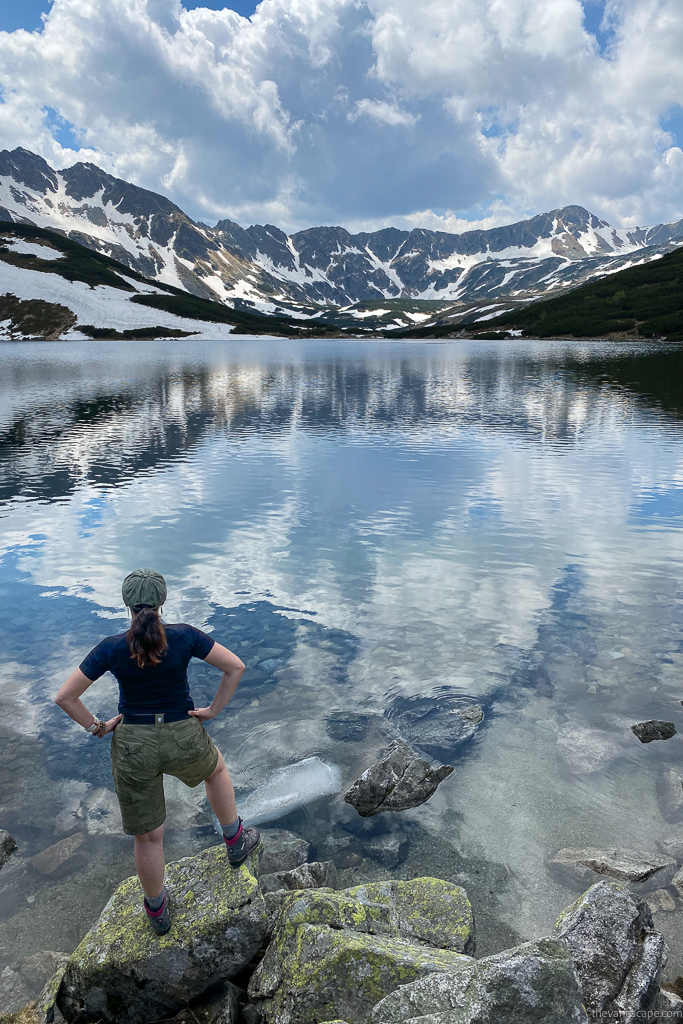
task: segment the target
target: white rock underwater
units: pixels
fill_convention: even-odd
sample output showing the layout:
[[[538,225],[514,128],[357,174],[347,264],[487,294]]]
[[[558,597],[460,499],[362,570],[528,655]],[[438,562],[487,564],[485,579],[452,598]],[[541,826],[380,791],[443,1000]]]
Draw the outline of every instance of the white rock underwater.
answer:
[[[238,803],[237,809],[240,816],[250,825],[257,825],[269,821],[273,821],[298,808],[306,805],[320,798],[337,794],[341,787],[341,771],[338,766],[325,763],[315,755],[275,770],[255,789]]]

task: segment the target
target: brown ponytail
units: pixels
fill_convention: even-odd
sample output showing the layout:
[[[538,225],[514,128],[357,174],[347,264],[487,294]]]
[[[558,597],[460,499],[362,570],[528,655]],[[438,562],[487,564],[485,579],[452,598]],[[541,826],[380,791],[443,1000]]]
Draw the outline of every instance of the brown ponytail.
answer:
[[[158,609],[144,604],[133,609],[133,619],[127,634],[127,641],[131,656],[137,663],[140,668],[159,664],[163,655],[167,652],[168,645],[164,627],[160,619]]]

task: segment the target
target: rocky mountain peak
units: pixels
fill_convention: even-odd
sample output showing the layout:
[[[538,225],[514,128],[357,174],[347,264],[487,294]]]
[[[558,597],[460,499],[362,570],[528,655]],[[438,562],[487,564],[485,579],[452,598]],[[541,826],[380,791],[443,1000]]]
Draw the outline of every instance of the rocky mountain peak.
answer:
[[[58,182],[56,173],[43,158],[21,147],[19,147],[12,151],[4,150],[0,151],[0,176],[12,177],[17,183],[22,184],[43,195],[49,191],[56,192],[58,188]]]

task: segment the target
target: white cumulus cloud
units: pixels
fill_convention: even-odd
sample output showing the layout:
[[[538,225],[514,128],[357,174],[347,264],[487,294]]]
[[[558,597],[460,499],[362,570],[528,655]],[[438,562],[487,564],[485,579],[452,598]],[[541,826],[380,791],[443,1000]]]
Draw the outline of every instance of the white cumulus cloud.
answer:
[[[85,158],[150,189],[162,190],[195,217],[275,222],[289,229],[327,222],[361,226],[457,226],[470,221],[489,225],[569,203],[581,203],[615,223],[649,223],[683,217],[683,154],[665,119],[672,113],[683,116],[683,9],[679,0],[415,0],[263,0],[250,20],[227,8],[185,10],[179,0],[55,0],[41,31],[0,33],[0,131],[5,147],[26,146],[60,167]],[[604,7],[600,41],[587,28],[586,11]]]

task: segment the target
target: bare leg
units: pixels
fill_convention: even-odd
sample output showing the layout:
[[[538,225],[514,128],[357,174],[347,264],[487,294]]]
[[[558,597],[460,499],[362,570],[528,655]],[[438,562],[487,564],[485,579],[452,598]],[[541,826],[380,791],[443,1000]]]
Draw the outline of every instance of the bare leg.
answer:
[[[205,780],[206,793],[210,805],[221,825],[228,825],[238,818],[233,786],[222,755],[219,755],[218,765],[210,777]]]
[[[138,875],[145,895],[151,899],[159,895],[162,891],[164,879],[164,856],[163,847],[164,823],[156,829],[148,833],[135,836],[135,862]]]

